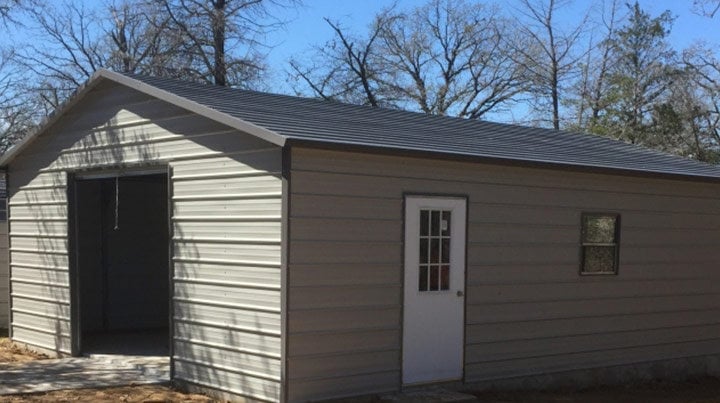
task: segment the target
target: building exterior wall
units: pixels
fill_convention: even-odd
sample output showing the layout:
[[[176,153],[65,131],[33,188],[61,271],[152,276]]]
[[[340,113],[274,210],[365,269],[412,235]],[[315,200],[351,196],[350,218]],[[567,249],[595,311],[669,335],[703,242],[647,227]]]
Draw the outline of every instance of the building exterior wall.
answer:
[[[291,403],[311,399],[398,390],[401,377],[403,194],[465,194],[469,198],[464,382],[471,383],[514,377],[720,353],[720,270],[720,185],[642,178],[298,148],[293,148],[291,160],[288,289],[288,392]],[[622,214],[618,276],[579,276],[580,217],[582,212],[616,212]]]
[[[0,221],[0,329],[8,329],[9,307],[9,276],[8,253],[8,226],[6,221]]]
[[[280,241],[281,237],[281,151],[278,147],[122,86],[105,82],[94,89],[45,134],[36,139],[9,166],[9,201],[12,298],[12,339],[63,355],[71,353],[67,189],[68,172],[133,166],[168,167],[171,173],[173,277],[174,377],[193,385],[211,387],[233,394],[273,401],[279,399],[281,339]]]

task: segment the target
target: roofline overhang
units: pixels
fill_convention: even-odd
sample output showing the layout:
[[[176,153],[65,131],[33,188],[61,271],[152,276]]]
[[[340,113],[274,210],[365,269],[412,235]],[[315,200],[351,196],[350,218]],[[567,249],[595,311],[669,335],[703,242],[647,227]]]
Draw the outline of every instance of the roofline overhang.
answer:
[[[447,153],[417,149],[411,149],[388,146],[380,146],[361,144],[353,144],[315,140],[289,138],[286,143],[286,147],[302,147],[336,151],[342,151],[404,157],[430,159],[461,162],[468,162],[507,166],[542,169],[558,171],[558,170],[582,173],[587,173],[620,176],[672,180],[690,182],[720,184],[720,177],[716,177],[635,169],[619,168],[595,165],[585,165],[570,163],[563,163],[552,161],[507,158],[469,154],[453,153]]]
[[[86,97],[90,91],[106,80],[114,82],[148,95],[212,120],[282,147],[287,140],[285,136],[265,128],[261,127],[177,95],[116,72],[105,69],[100,69],[93,74],[83,85],[78,88],[72,96],[41,122],[37,129],[25,136],[0,157],[0,170],[4,168],[38,137],[48,130],[74,106]]]

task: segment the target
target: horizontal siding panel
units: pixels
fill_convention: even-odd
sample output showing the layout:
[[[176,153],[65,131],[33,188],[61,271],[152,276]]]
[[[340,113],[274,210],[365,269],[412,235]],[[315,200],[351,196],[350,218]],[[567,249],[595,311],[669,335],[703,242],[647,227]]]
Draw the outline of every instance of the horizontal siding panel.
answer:
[[[52,333],[43,332],[18,326],[13,326],[13,341],[24,343],[35,346],[58,353],[66,354],[70,354],[71,342],[69,337]]]
[[[324,219],[316,218],[312,219],[298,218],[292,218],[293,239],[297,241],[344,241],[367,242],[393,242],[397,243],[402,241],[402,223],[399,221],[377,220],[370,218],[361,220],[335,219]]]
[[[394,285],[400,288],[402,279],[402,267],[398,265],[380,264],[293,264],[292,280],[294,287],[345,286],[377,285],[382,286]]]
[[[279,311],[280,303],[280,291],[275,291],[248,289],[240,290],[236,287],[208,285],[188,283],[175,282],[175,296],[178,298],[244,306],[243,307],[275,311]]]
[[[560,207],[581,207],[591,209],[615,209],[660,211],[693,213],[700,211],[715,214],[720,213],[720,206],[716,199],[697,199],[655,195],[651,206],[647,204],[647,196],[623,192],[622,197],[612,192],[591,191],[584,189],[551,189],[540,187],[532,187],[513,184],[482,184],[482,189],[469,183],[462,185],[463,192],[468,195],[472,205],[483,203],[512,205],[516,204],[527,205],[530,200],[532,205]],[[458,194],[459,182],[436,179],[431,176],[424,179],[370,176],[324,172],[293,171],[293,184],[305,193],[325,195],[348,195],[360,197],[402,197],[403,192],[422,193],[432,189],[431,193]]]
[[[275,267],[256,267],[245,265],[217,265],[205,263],[177,262],[174,265],[175,277],[179,279],[184,279],[188,280],[195,279],[199,281],[221,281],[232,282],[250,285],[267,286],[279,286],[280,282],[280,269]]]
[[[402,252],[402,244],[399,242],[395,243],[383,242],[325,242],[303,241],[294,241],[290,250],[290,264],[336,264],[360,262],[368,264],[388,264],[398,262]]]
[[[372,306],[389,306],[394,305],[398,306],[401,304],[400,287],[346,286],[338,286],[329,288],[309,287],[296,287],[290,290],[289,297],[292,302],[293,309],[305,309],[353,307]]]
[[[21,204],[34,203],[38,200],[52,200],[56,202],[67,202],[67,187],[45,188],[20,190],[9,187],[9,204]],[[10,207],[10,217],[12,220],[12,207]]]
[[[10,245],[13,250],[17,249],[42,251],[61,252],[68,252],[68,243],[67,238],[25,237],[19,237],[15,236],[12,240]]]
[[[602,191],[618,191],[650,195],[663,194],[685,197],[689,194],[701,198],[720,199],[720,191],[701,183],[682,182],[682,188],[677,187],[679,182],[670,180],[653,180],[653,187],[647,187],[647,178],[623,177],[612,175],[590,174],[563,170],[537,169],[453,161],[434,160],[429,164],[427,159],[397,157],[389,158],[385,156],[366,153],[329,153],[323,150],[296,147],[293,151],[293,170],[327,171],[378,176],[382,177],[423,178],[433,177],[440,180],[472,182],[479,184],[502,184],[511,183],[519,185],[551,188],[582,189]]]
[[[281,172],[281,150],[276,147],[271,149],[255,150],[237,154],[219,157],[205,158],[196,160],[180,161],[173,163],[173,179],[188,177],[196,177],[204,175],[214,175],[226,173],[241,174],[246,174],[266,172]]]
[[[47,270],[35,268],[23,267],[16,266],[12,268],[13,279],[17,281],[44,282],[44,283],[68,285],[69,283],[69,277],[66,271]]]
[[[174,314],[175,318],[189,324],[195,322],[212,323],[219,327],[233,328],[254,329],[259,332],[279,333],[281,325],[279,313],[264,312],[260,312],[238,308],[221,307],[194,302],[175,301],[174,310]],[[231,339],[226,340],[230,346],[235,346],[240,340]],[[279,348],[279,344],[275,347]]]
[[[56,235],[67,235],[67,221],[14,221],[12,224],[12,234],[35,234],[39,236]]]
[[[89,148],[114,147],[121,145],[144,143],[155,141],[169,141],[173,139],[180,139],[185,136],[191,136],[212,133],[230,132],[230,129],[219,124],[214,124],[206,120],[198,119],[196,115],[180,111],[172,112],[166,111],[155,120],[150,116],[142,117],[132,112],[120,111],[121,115],[114,124],[91,129],[85,132],[86,135],[70,145],[58,142],[58,146],[63,148],[63,152],[74,152]]]
[[[280,245],[263,245],[232,243],[216,243],[180,241],[174,241],[175,258],[180,259],[222,260],[236,261],[250,265],[254,262],[259,264],[274,265],[280,265]]]
[[[630,263],[624,262],[619,266],[620,277],[594,276],[578,276],[580,260],[578,255],[577,261],[554,264],[550,264],[542,262],[495,264],[480,264],[468,265],[467,274],[467,284],[472,285],[511,284],[530,284],[560,282],[565,283],[569,282],[581,284],[588,283],[614,281],[619,282],[639,280],[651,280],[698,279],[702,278],[713,279],[717,277],[712,268],[716,265],[711,262],[692,264],[665,262],[638,262]]]
[[[362,395],[367,395],[369,390],[377,393],[398,391],[400,375],[399,371],[392,371],[384,370],[381,372],[375,372],[358,375],[311,380],[294,380],[292,383],[293,387],[289,391],[289,402],[300,402],[310,400],[314,400]]]
[[[474,232],[478,230],[483,231],[483,224],[494,224],[498,226],[506,224],[509,226],[524,226],[535,229],[538,225],[545,226],[550,225],[572,227],[578,227],[580,222],[581,210],[564,208],[527,206],[516,206],[479,204],[475,205],[470,203],[469,207],[468,222],[469,237],[475,237]],[[623,215],[623,221],[622,226],[626,225]]]
[[[537,226],[531,231],[524,225],[495,224],[485,223],[472,223],[469,227],[468,231],[469,237],[467,243],[474,245],[504,243],[511,243],[517,245],[539,243],[572,243],[577,245],[579,238],[579,219],[578,224],[574,226]]]
[[[399,350],[401,338],[399,329],[392,329],[390,330],[380,330],[356,331],[341,333],[331,333],[319,334],[315,333],[298,335],[294,335],[290,340],[289,351],[293,352],[291,357],[335,354],[345,354],[349,352],[367,352],[375,350],[383,351],[392,350]]]
[[[394,199],[370,198],[365,199],[343,196],[311,195],[300,193],[292,193],[291,214],[292,219],[301,218],[331,218],[385,220],[391,220],[402,224],[402,199]],[[322,205],[334,207],[332,208],[317,208]],[[302,187],[297,186],[293,180],[293,189]]]
[[[221,195],[225,196],[230,195],[251,195],[258,194],[277,193],[281,187],[281,180],[279,176],[263,175],[265,176],[254,176],[234,178],[205,179],[201,180],[185,181],[178,181],[174,182],[174,197],[194,196],[201,195],[206,196]]]
[[[9,170],[8,173],[12,179],[11,186],[15,189],[29,187],[33,188],[40,187],[65,187],[67,184],[67,174],[64,172],[49,172],[39,173],[35,170],[25,170],[21,171]]]
[[[209,156],[235,149],[250,148],[260,146],[259,140],[251,140],[246,136],[235,136],[230,133],[221,133],[216,135],[207,135],[190,139],[184,138],[161,142],[145,142],[125,145],[118,147],[79,149],[77,151],[64,153],[48,167],[52,169],[69,169],[87,166],[109,166],[121,164],[134,163],[160,162],[180,158],[195,156],[199,154]]]
[[[607,281],[590,282],[580,285],[576,283],[518,284],[492,285],[473,285],[468,287],[467,304],[472,304],[521,302],[563,300],[576,300],[598,298],[615,298],[645,296],[662,296],[696,294],[720,293],[720,283],[703,280],[635,281],[612,282],[611,277],[606,277]]]
[[[71,328],[69,319],[51,318],[43,316],[34,315],[14,310],[13,315],[13,324],[19,326],[23,327],[47,329],[52,329],[53,332],[64,338],[70,338]]]
[[[69,303],[69,288],[66,286],[54,286],[35,284],[15,282],[13,279],[12,291],[12,295],[47,298],[63,303]]]
[[[333,334],[337,332],[362,331],[370,329],[400,329],[401,307],[364,307],[329,310],[298,310],[297,304],[291,304],[288,316],[288,326],[293,332],[291,339],[295,334],[327,332]]]
[[[720,260],[720,249],[715,245],[708,245],[686,246],[674,247],[671,245],[663,246],[636,246],[623,248],[621,252],[621,263],[626,262],[675,262],[680,263],[684,262],[690,264],[698,262],[711,262]]]
[[[276,216],[281,207],[281,199],[277,198],[258,198],[260,199],[240,200],[220,200],[198,201],[176,201],[173,205],[173,213],[177,216],[210,217],[250,217],[257,216],[261,217]]]
[[[280,374],[280,360],[277,358],[272,358],[241,352],[195,344],[176,339],[174,345],[174,353],[184,360],[206,362],[221,367],[233,367],[247,373],[256,374],[261,377],[275,379],[279,380]]]
[[[39,266],[61,269],[65,269],[69,267],[67,254],[50,254],[38,252],[27,252],[11,251],[10,253],[13,264],[22,265],[29,265],[34,267]]]
[[[43,301],[16,296],[12,296],[13,304],[13,310],[19,312],[21,311],[38,316],[62,318],[69,320],[70,316],[70,308],[69,303],[63,303]]]
[[[704,311],[720,308],[720,294],[697,295],[643,296],[630,295],[632,296],[592,299],[579,297],[575,299],[545,302],[538,301],[510,303],[505,302],[489,304],[468,304],[467,309],[468,324],[521,322],[589,317],[598,317],[631,314],[639,314],[665,312],[684,312],[691,316],[694,311]]]
[[[217,239],[238,240],[251,239],[259,241],[278,242],[281,240],[281,220],[256,222],[249,221],[243,222],[211,222],[199,220],[197,221],[174,221],[173,226],[173,232],[175,236],[185,240],[200,239],[206,238]]]
[[[588,335],[561,337],[529,341],[525,340],[496,343],[472,344],[467,347],[466,354],[470,357],[472,362],[493,362],[534,357],[541,357],[565,354],[572,354],[602,350],[616,350],[620,349],[645,346],[650,341],[655,344],[672,344],[705,340],[716,337],[720,332],[720,323],[711,325],[699,326],[689,328],[657,329],[615,333],[600,333]]]
[[[243,350],[252,351],[272,357],[280,358],[281,350],[280,336],[276,336],[239,331],[235,328],[206,326],[179,320],[174,322],[174,336],[176,339],[189,340],[196,340],[214,345],[224,345],[239,350]],[[237,322],[241,327],[243,322],[239,321]],[[233,313],[229,311],[230,315]]]
[[[589,317],[540,321],[512,322],[489,324],[468,325],[467,343],[471,344],[487,342],[495,342],[517,340],[530,340],[540,338],[550,338],[574,335],[588,334],[598,334],[608,332],[624,332],[654,329],[697,326],[712,324],[720,313],[720,308],[702,311],[631,314],[596,317]]]
[[[312,357],[304,357],[299,360],[288,358],[288,369],[290,379],[313,379],[333,377],[335,378],[347,376],[374,373],[394,370],[398,370],[400,365],[400,351],[380,351],[378,352],[368,352]]]
[[[615,350],[604,350],[592,352],[562,355],[547,357],[519,359],[499,362],[471,364],[466,366],[465,377],[466,381],[470,382],[527,375],[542,374],[569,370],[611,366],[702,355],[711,355],[720,353],[720,341],[716,338],[711,340],[683,343],[653,345]]]
[[[263,379],[240,373],[222,368],[218,368],[201,363],[197,363],[179,358],[174,363],[175,375],[177,379],[193,383],[202,386],[218,389],[230,393],[266,401],[279,401],[281,387],[279,381]]]
[[[63,205],[17,205],[9,207],[11,219],[22,219],[29,218],[36,219],[59,218],[67,218],[67,208]]]
[[[577,245],[563,244],[552,244],[540,245],[536,244],[524,245],[514,245],[510,244],[487,246],[480,244],[468,245],[467,254],[468,262],[482,262],[485,264],[532,264],[540,261],[557,264],[558,263],[567,263],[571,264],[579,261],[579,248]],[[621,250],[621,259],[625,258],[625,249]]]

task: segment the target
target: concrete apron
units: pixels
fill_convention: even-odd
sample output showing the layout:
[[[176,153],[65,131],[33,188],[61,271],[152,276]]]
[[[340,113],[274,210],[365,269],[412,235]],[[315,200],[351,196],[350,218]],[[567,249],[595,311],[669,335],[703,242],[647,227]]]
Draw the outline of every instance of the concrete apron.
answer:
[[[23,363],[0,363],[0,395],[35,393],[66,389],[91,388],[164,383],[169,382],[169,357],[146,356],[94,355],[90,357],[67,358],[40,360]]]

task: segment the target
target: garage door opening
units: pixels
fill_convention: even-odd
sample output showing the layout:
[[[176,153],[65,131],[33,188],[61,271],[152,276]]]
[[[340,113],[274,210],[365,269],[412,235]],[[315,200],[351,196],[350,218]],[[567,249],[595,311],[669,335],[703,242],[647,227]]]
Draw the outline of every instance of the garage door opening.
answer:
[[[94,179],[78,179],[75,185],[76,249],[77,275],[75,303],[79,305],[75,310],[78,314],[78,354],[168,355],[169,323],[168,191],[166,173]]]

